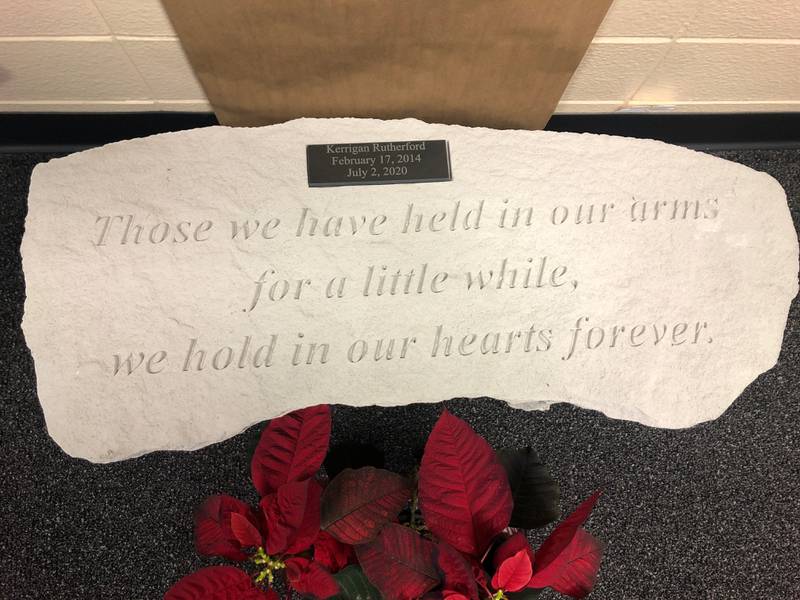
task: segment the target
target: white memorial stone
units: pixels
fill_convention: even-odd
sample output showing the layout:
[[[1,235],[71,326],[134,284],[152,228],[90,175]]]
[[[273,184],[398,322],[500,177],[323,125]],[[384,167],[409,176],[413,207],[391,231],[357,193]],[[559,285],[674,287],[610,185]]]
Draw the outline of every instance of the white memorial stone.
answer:
[[[791,299],[797,292],[798,244],[782,188],[771,176],[722,159],[653,141],[578,134],[495,130],[426,124],[415,120],[307,119],[252,130],[214,127],[117,143],[40,164],[33,173],[22,253],[27,290],[23,328],[35,361],[39,395],[50,434],[68,454],[103,463],[166,449],[191,450],[231,437],[254,423],[312,404],[391,405],[485,395],[531,409],[562,401],[652,426],[678,429],[718,417],[756,376],[776,364]],[[311,188],[306,184],[306,144],[419,140],[448,139],[454,178],[451,182]]]

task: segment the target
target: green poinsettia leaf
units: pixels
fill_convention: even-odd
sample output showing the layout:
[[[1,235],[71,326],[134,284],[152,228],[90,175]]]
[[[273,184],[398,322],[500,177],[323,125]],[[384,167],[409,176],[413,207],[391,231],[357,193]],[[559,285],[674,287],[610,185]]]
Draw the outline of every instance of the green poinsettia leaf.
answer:
[[[531,447],[520,449],[501,449],[497,454],[507,473],[514,503],[510,526],[525,529],[530,529],[543,527],[557,520],[559,516],[560,487]]]
[[[383,451],[371,444],[359,442],[344,442],[331,447],[324,461],[324,465],[329,478],[332,479],[342,471],[347,468],[356,469],[368,466],[379,468],[383,468],[385,463],[385,457]]]
[[[340,593],[330,600],[383,600],[381,595],[377,588],[371,584],[360,567],[356,565],[351,565],[335,574],[334,578],[337,582],[340,588]]]

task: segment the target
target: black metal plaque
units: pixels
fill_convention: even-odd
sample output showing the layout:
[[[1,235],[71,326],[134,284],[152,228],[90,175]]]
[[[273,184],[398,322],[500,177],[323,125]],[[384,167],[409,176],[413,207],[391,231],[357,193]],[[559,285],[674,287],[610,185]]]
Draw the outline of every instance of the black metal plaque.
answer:
[[[307,145],[307,161],[308,183],[310,187],[436,182],[452,180],[448,142],[444,140],[425,140],[417,141],[329,144]]]

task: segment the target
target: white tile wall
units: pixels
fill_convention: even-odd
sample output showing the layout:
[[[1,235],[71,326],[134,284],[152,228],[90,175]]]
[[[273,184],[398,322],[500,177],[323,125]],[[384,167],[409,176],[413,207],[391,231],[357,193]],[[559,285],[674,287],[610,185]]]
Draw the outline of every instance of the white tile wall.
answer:
[[[684,34],[688,37],[760,38],[783,38],[796,39],[800,38],[800,0],[765,0],[758,2],[751,0],[705,0],[701,5],[693,22],[686,29]]]
[[[622,107],[624,103],[620,101],[569,101],[563,100],[557,104],[555,112],[559,114],[563,114],[582,113],[586,114],[593,113],[605,113],[614,112]]]
[[[800,0],[615,0],[590,49],[566,90],[556,112],[571,113],[630,111],[726,112],[800,110]],[[159,0],[0,0],[0,111],[116,111],[155,110],[206,111],[211,109],[185,58]]]
[[[110,31],[105,21],[91,0],[0,0],[0,36],[47,36],[108,35]]]
[[[122,35],[157,36],[174,36],[175,33],[159,0],[94,0],[96,5],[115,34]],[[65,3],[73,0],[60,0]],[[230,2],[235,2],[235,0],[223,0]]]
[[[27,101],[104,101],[149,100],[150,95],[142,79],[120,45],[110,37],[64,42],[58,38],[48,39],[5,41],[0,42],[0,101],[20,103]]]
[[[159,99],[204,101],[205,95],[191,68],[178,40],[174,38],[118,38],[119,42],[143,78],[154,98]]]
[[[678,35],[695,14],[700,0],[615,0],[605,18],[597,33],[598,36],[655,37],[664,36],[669,37]]]
[[[617,100],[621,103],[635,94],[639,86],[658,65],[670,48],[669,38],[647,38],[647,43],[626,38],[608,43],[599,40],[591,45],[579,67],[574,74],[563,96],[561,101],[610,101]]]
[[[707,40],[683,39],[672,45],[659,67],[646,79],[632,99],[647,102],[695,101],[710,101],[731,100],[757,102],[764,100],[779,101],[800,100],[800,41],[796,40],[762,43],[721,40],[711,42]]]

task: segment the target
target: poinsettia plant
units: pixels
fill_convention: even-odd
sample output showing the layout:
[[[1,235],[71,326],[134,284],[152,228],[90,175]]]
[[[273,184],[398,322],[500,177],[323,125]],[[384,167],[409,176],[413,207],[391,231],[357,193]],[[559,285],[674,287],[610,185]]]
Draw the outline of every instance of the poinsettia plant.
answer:
[[[301,595],[318,599],[359,600],[530,600],[547,587],[574,598],[584,598],[594,587],[602,552],[601,544],[582,527],[599,497],[597,491],[555,528],[536,551],[531,548],[525,530],[543,527],[558,519],[559,487],[531,448],[494,450],[469,425],[444,410],[430,434],[418,469],[407,477],[384,469],[379,451],[359,445],[330,449],[331,413],[327,405],[299,410],[267,423],[251,461],[252,481],[261,498],[256,508],[227,495],[211,496],[195,514],[195,542],[198,553],[249,563],[247,571],[233,566],[211,566],[181,579],[165,594],[165,600],[277,600],[276,577]],[[324,464],[329,480],[318,473]]]

